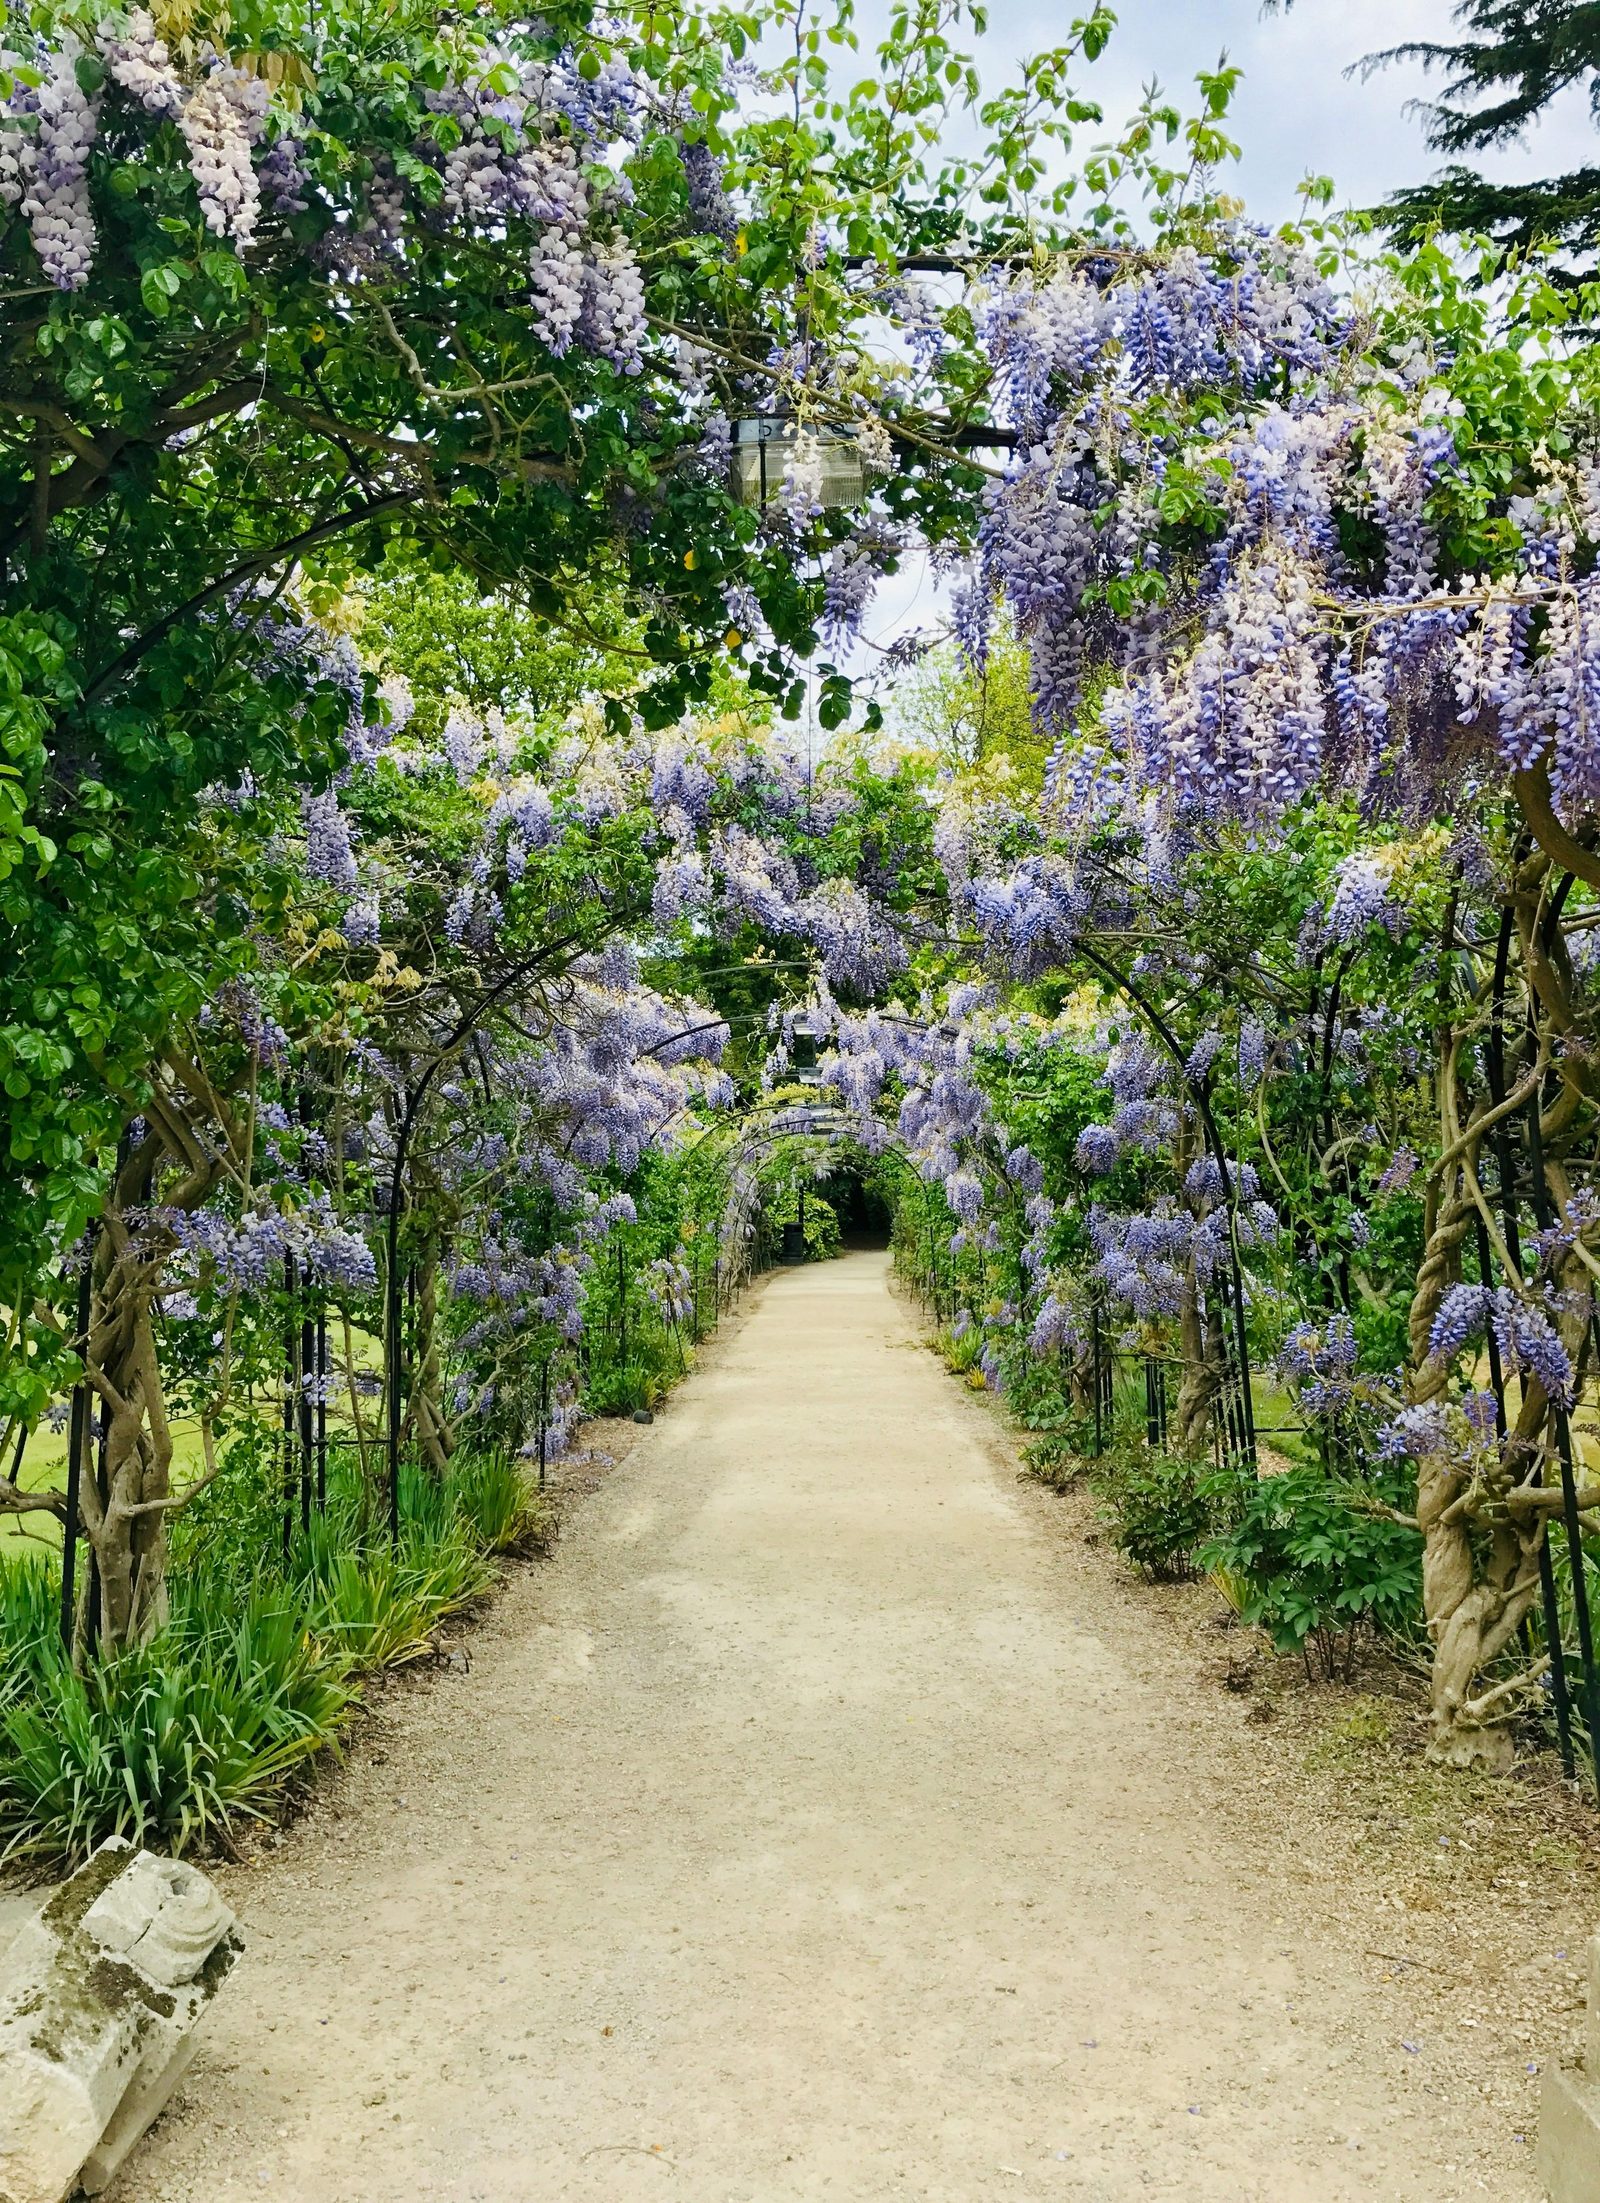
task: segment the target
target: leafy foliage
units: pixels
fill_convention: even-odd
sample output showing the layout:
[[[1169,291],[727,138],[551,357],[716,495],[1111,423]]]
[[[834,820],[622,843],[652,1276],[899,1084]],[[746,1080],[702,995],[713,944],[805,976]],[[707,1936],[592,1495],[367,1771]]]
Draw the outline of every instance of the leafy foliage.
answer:
[[[1350,1671],[1360,1630],[1365,1626],[1404,1640],[1415,1640],[1421,1607],[1420,1542],[1416,1533],[1374,1508],[1367,1493],[1334,1483],[1319,1471],[1307,1469],[1245,1481],[1224,1496],[1226,1526],[1200,1546],[1196,1556],[1203,1567],[1222,1571],[1246,1586],[1241,1618],[1266,1630],[1280,1651],[1298,1651],[1330,1677]]]
[[[447,1481],[408,1478],[402,1543],[361,1524],[359,1494],[342,1488],[275,1562],[281,1531],[280,1499],[268,1488],[212,1521],[173,1579],[172,1617],[156,1637],[113,1658],[75,1667],[59,1644],[59,1573],[38,1560],[0,1565],[0,1636],[6,1680],[0,1699],[0,1851],[75,1860],[115,1833],[172,1853],[229,1844],[243,1823],[271,1819],[317,1753],[336,1746],[360,1695],[361,1674],[415,1660],[430,1651],[439,1622],[470,1604],[493,1579],[495,1553],[533,1550],[548,1532],[548,1516],[522,1469],[501,1461],[470,1458]]]
[[[1133,1566],[1155,1581],[1177,1580],[1198,1572],[1201,1553],[1218,1528],[1219,1511],[1226,1495],[1209,1463],[1162,1455],[1135,1456],[1108,1474],[1096,1477],[1104,1486],[1115,1521],[1115,1544]]]
[[[230,1823],[268,1815],[290,1777],[315,1753],[337,1740],[354,1698],[345,1662],[316,1641],[280,1587],[216,1601],[217,1583],[189,1577],[167,1632],[113,1662],[76,1673],[55,1647],[53,1580],[41,1567],[0,1570],[0,1625],[6,1645],[8,1682],[0,1722],[0,1839],[9,1853],[79,1859],[113,1834],[175,1854],[226,1837]]]
[[[1587,87],[1591,115],[1600,112],[1600,32],[1586,0],[1535,0],[1528,6],[1507,0],[1463,0],[1451,12],[1464,37],[1412,40],[1364,59],[1364,73],[1396,61],[1418,61],[1443,77],[1439,97],[1423,108],[1429,146],[1449,156],[1513,144],[1569,87]],[[1439,175],[1393,194],[1381,216],[1399,235],[1416,241],[1441,228],[1470,236],[1492,236],[1509,258],[1552,243],[1583,253],[1589,273],[1600,234],[1600,169],[1590,164],[1565,174],[1496,184],[1454,160]]]

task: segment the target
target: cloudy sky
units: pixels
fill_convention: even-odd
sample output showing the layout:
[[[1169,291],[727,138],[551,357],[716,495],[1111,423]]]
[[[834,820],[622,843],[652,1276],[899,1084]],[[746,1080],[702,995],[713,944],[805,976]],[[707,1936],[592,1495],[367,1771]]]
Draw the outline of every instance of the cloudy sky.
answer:
[[[1151,78],[1187,113],[1192,110],[1195,72],[1212,68],[1223,53],[1244,72],[1230,117],[1230,133],[1243,149],[1227,180],[1255,218],[1274,222],[1294,212],[1298,181],[1309,172],[1333,176],[1339,205],[1369,206],[1400,185],[1422,180],[1439,166],[1407,104],[1428,94],[1430,80],[1417,65],[1394,66],[1363,79],[1343,72],[1366,53],[1417,38],[1448,38],[1451,0],[1299,0],[1288,14],[1263,15],[1259,0],[1113,0],[1119,25],[1102,59],[1081,71],[1080,89],[1103,106],[1106,126],[1085,126],[1077,151],[1084,150],[1135,108]],[[1583,94],[1567,93],[1526,143],[1484,157],[1476,165],[1495,179],[1554,173],[1595,158],[1597,137]],[[981,55],[986,81],[1003,82],[1019,57],[1053,43],[1081,0],[990,0],[991,27]],[[907,626],[928,628],[941,623],[941,606],[918,561],[885,587],[866,629],[881,644]],[[864,47],[888,18],[890,0],[859,0]]]
[[[1418,181],[1438,165],[1407,103],[1428,96],[1430,80],[1417,65],[1397,65],[1363,80],[1342,73],[1366,53],[1412,40],[1450,37],[1450,0],[1298,0],[1290,12],[1263,16],[1258,0],[1115,0],[1119,26],[1105,54],[1083,78],[1111,121],[1134,105],[1142,85],[1153,76],[1175,97],[1191,89],[1196,71],[1213,66],[1222,51],[1245,73],[1233,112],[1233,135],[1243,146],[1238,188],[1255,216],[1276,220],[1292,211],[1296,184],[1308,170],[1333,175],[1343,202],[1368,205],[1400,184]],[[1569,94],[1526,149],[1512,148],[1486,158],[1481,165],[1494,177],[1550,172],[1593,157],[1596,138],[1582,93]],[[1047,0],[995,0],[989,39],[996,63],[1048,43],[1068,10]]]

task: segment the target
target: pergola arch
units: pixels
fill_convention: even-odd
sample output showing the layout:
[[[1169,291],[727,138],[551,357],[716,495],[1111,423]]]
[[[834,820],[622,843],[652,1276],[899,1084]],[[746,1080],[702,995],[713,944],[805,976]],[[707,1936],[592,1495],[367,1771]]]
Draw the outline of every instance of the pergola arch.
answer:
[[[718,1227],[719,1267],[725,1290],[747,1273],[754,1220],[762,1188],[760,1163],[786,1143],[812,1141],[839,1148],[856,1147],[875,1159],[893,1160],[914,1180],[918,1176],[903,1142],[882,1119],[868,1118],[839,1104],[799,1101],[791,1094],[770,1096],[738,1112],[736,1116],[706,1128],[691,1148],[721,1149],[720,1161],[726,1172],[727,1186]]]

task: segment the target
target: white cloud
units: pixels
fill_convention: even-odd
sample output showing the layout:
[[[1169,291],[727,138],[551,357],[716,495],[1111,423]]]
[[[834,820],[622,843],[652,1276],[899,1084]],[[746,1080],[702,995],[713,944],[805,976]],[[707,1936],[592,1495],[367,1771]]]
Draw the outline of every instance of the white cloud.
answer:
[[[1118,28],[1099,62],[1081,67],[1076,88],[1103,105],[1108,128],[1131,112],[1151,79],[1188,112],[1198,71],[1213,68],[1223,53],[1245,73],[1228,124],[1244,155],[1231,173],[1253,216],[1276,221],[1293,211],[1297,183],[1308,171],[1334,176],[1340,204],[1370,205],[1398,186],[1422,180],[1442,164],[1425,143],[1422,121],[1406,108],[1439,87],[1417,64],[1397,65],[1364,80],[1343,73],[1365,53],[1419,39],[1450,39],[1450,0],[1301,0],[1286,14],[1263,15],[1256,0],[1117,0]],[[1474,164],[1496,179],[1553,173],[1594,158],[1597,136],[1582,94],[1566,94],[1532,134],[1528,146],[1490,153]],[[1065,12],[1055,0],[995,0],[980,56],[986,81],[1001,83],[1019,57],[1061,39]],[[889,0],[862,0],[860,24],[863,47],[875,41],[889,17]],[[1106,133],[1086,124],[1079,140],[1080,151]]]

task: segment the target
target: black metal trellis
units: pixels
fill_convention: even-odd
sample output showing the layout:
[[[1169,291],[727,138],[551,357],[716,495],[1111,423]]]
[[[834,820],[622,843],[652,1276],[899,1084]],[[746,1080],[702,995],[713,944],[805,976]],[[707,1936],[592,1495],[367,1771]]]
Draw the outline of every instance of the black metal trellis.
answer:
[[[1596,1667],[1594,1633],[1588,1593],[1587,1570],[1576,1490],[1570,1423],[1565,1404],[1552,1399],[1545,1431],[1554,1438],[1560,1481],[1563,1520],[1568,1548],[1581,1669],[1580,1696],[1589,1741],[1592,1777],[1600,1791],[1600,1674]],[[1536,1089],[1529,1099],[1525,1119],[1530,1186],[1535,1217],[1542,1232],[1549,1229],[1556,1219],[1546,1176],[1541,1127],[1542,1092]],[[1548,1547],[1549,1527],[1542,1542]]]
[[[1227,1294],[1213,1294],[1204,1313],[1209,1349],[1218,1374],[1213,1421],[1219,1455],[1254,1466],[1256,1459],[1256,1432],[1248,1362],[1230,1349],[1230,1314]]]
[[[1538,1562],[1547,1651],[1551,1666],[1552,1701],[1563,1771],[1570,1780],[1575,1773],[1571,1704],[1553,1563],[1547,1530],[1539,1539]],[[1492,1324],[1488,1327],[1487,1348],[1492,1393],[1495,1401],[1497,1436],[1503,1446],[1509,1429],[1506,1401],[1506,1381],[1496,1333]],[[1495,1273],[1487,1227],[1480,1212],[1476,1219],[1476,1237],[1481,1283],[1491,1285]]]
[[[299,1496],[301,1528],[309,1529],[315,1487],[315,1411],[313,1395],[318,1388],[316,1320],[311,1309],[303,1304],[299,1329],[297,1418],[299,1443]]]
[[[86,1412],[85,1445],[86,1458],[92,1448],[96,1492],[100,1519],[104,1522],[110,1500],[109,1473],[109,1414],[102,1401],[98,1417],[98,1436],[94,1431],[94,1417]],[[86,1648],[94,1648],[101,1640],[105,1598],[98,1551],[90,1544],[84,1637]],[[86,1411],[94,1397],[92,1389],[86,1384]]]
[[[63,1539],[60,1621],[61,1642],[70,1657],[76,1632],[76,1573],[80,1523],[81,1488],[87,1432],[87,1377],[81,1373],[71,1393]],[[92,1307],[92,1282],[94,1227],[87,1234],[77,1296],[75,1344],[81,1363],[86,1363]]]
[[[1141,1349],[1131,1351],[1118,1348],[1102,1324],[1096,1325],[1091,1307],[1087,1391],[1091,1407],[1099,1401],[1097,1428],[1103,1445],[1113,1442],[1118,1428],[1142,1427],[1145,1443],[1155,1451],[1167,1444],[1170,1414],[1168,1369],[1183,1367],[1180,1361]]]
[[[1237,1182],[1211,1104],[1211,1070],[1195,1075],[1189,1068],[1190,1056],[1161,1012],[1135,980],[1082,939],[1078,949],[1140,1013],[1180,1069],[1199,1118],[1205,1145],[1217,1169],[1227,1221],[1226,1291],[1231,1297],[1234,1320],[1234,1335],[1231,1355],[1224,1344],[1225,1367],[1231,1366],[1235,1378],[1234,1431],[1229,1449],[1253,1466],[1257,1455],[1248,1329],[1247,1305],[1237,1226]]]
[[[1547,1652],[1551,1663],[1552,1697],[1563,1769],[1570,1779],[1575,1772],[1571,1701],[1548,1525],[1539,1539],[1539,1573]],[[1485,1068],[1491,1103],[1502,1111],[1507,1092],[1505,1072],[1505,1007],[1514,915],[1509,903],[1502,912],[1492,976],[1490,1017],[1485,1052]],[[1497,1167],[1502,1230],[1507,1253],[1520,1272],[1522,1260],[1514,1156],[1509,1118],[1501,1113],[1492,1132]],[[1497,1425],[1502,1438],[1508,1429],[1504,1373],[1492,1324],[1489,1328],[1490,1372],[1497,1403]],[[1494,1274],[1486,1223],[1481,1214],[1476,1218],[1481,1284],[1492,1286]]]
[[[1115,1355],[1107,1346],[1100,1302],[1097,1294],[1091,1301],[1091,1355],[1090,1388],[1092,1397],[1095,1459],[1103,1456],[1107,1438],[1113,1432],[1115,1419]]]
[[[1093,1421],[1093,1457],[1099,1460],[1104,1450],[1104,1417],[1103,1384],[1104,1349],[1098,1301],[1091,1305],[1090,1370],[1090,1386]]]
[[[327,1413],[330,1373],[327,1308],[324,1302],[319,1304],[315,1330],[316,1377],[316,1500],[319,1511],[325,1511],[327,1503],[328,1441]]]
[[[1157,1358],[1146,1354],[1144,1361],[1146,1430],[1146,1442],[1152,1450],[1164,1449],[1167,1437],[1167,1402],[1164,1364]]]
[[[326,1297],[319,1291],[314,1303],[303,1306],[300,1348],[300,1374],[303,1399],[301,1413],[301,1510],[303,1526],[308,1524],[313,1504],[319,1512],[325,1509],[327,1497],[327,1396],[329,1371]],[[314,1123],[315,1113],[312,1093],[302,1089],[299,1099],[300,1124],[309,1131]]]
[[[1592,1777],[1600,1788],[1600,1676],[1597,1672],[1593,1626],[1588,1596],[1587,1569],[1574,1476],[1570,1424],[1566,1409],[1556,1404],[1552,1416],[1561,1481],[1562,1511],[1573,1581],[1574,1611],[1578,1634],[1582,1679],[1582,1701],[1585,1724],[1589,1734]]]
[[[282,1544],[286,1557],[291,1550],[297,1507],[297,1431],[303,1394],[300,1366],[302,1332],[298,1319],[298,1266],[293,1255],[284,1256],[284,1289],[287,1308],[283,1338],[284,1365],[281,1416],[282,1484]]]

